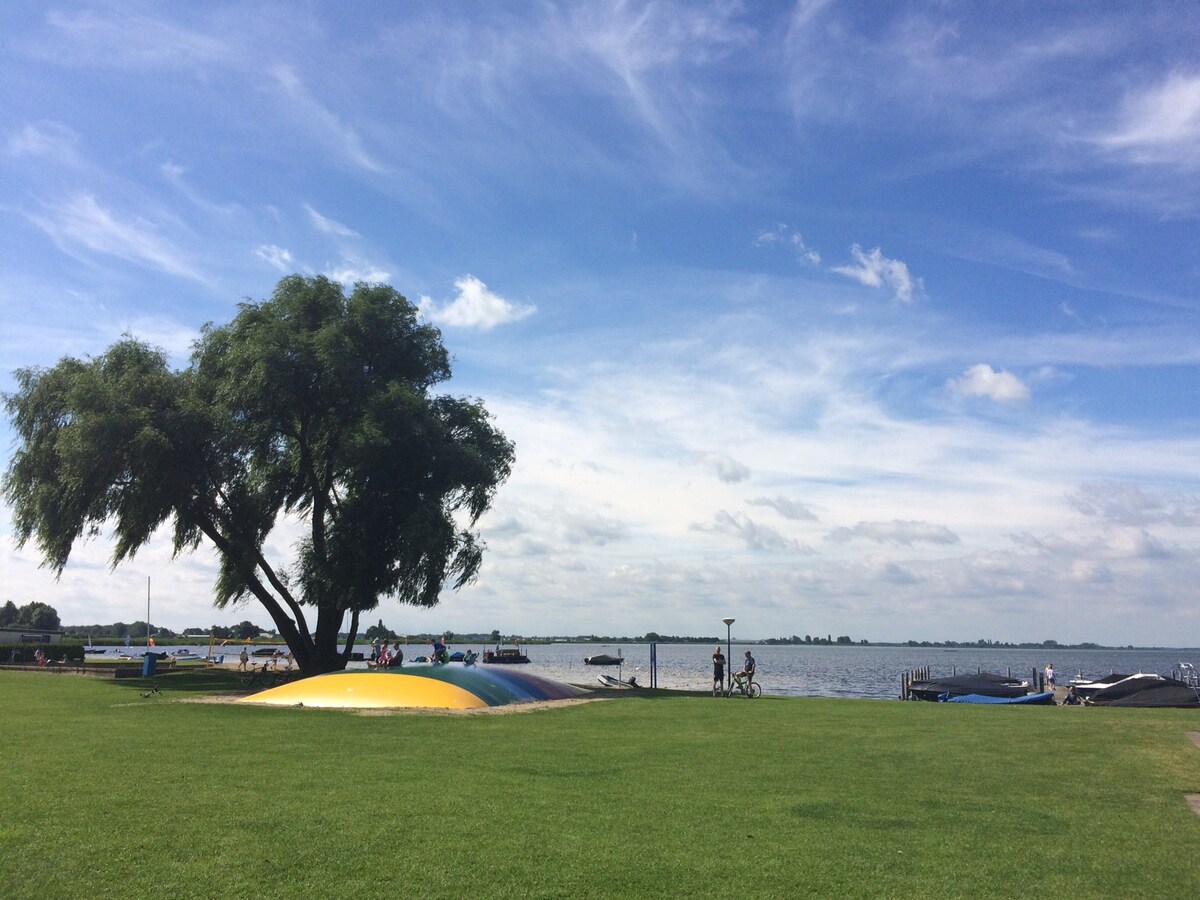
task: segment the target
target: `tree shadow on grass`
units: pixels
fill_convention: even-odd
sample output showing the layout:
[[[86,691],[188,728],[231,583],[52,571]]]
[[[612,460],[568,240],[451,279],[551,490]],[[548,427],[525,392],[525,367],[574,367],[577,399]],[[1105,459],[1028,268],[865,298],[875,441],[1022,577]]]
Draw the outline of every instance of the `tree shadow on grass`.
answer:
[[[240,673],[226,669],[196,668],[161,672],[149,677],[139,677],[113,680],[115,686],[142,694],[153,693],[222,693],[243,691]]]

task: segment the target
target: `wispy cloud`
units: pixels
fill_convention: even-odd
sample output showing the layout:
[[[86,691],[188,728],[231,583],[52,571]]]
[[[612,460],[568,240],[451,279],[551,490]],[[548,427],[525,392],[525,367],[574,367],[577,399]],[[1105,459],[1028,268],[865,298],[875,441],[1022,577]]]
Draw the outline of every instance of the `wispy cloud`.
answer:
[[[831,271],[843,275],[869,287],[880,288],[886,287],[892,290],[895,299],[903,303],[908,303],[913,300],[914,292],[923,290],[921,279],[913,279],[906,264],[901,261],[884,257],[878,247],[866,252],[856,243],[850,249],[855,264],[832,267]]]
[[[1142,526],[1154,523],[1167,524],[1179,527],[1200,527],[1200,498],[1188,495],[1167,496],[1146,491],[1136,484],[1109,481],[1084,484],[1067,496],[1067,501],[1072,507],[1085,515],[1120,525]]]
[[[207,32],[173,23],[164,18],[126,11],[89,10],[74,12],[51,10],[45,19],[57,38],[53,44],[35,45],[34,50],[61,65],[101,66],[133,71],[172,70],[194,73],[210,65],[240,65],[245,58],[247,31]]]
[[[1132,93],[1124,100],[1117,120],[1111,130],[1098,136],[1097,142],[1105,148],[1127,154],[1130,159],[1139,164],[1164,164],[1192,168],[1200,164],[1200,73],[1170,72],[1161,82]]]
[[[1010,404],[1020,403],[1028,400],[1030,393],[1028,386],[1012,373],[1005,371],[997,371],[987,364],[981,363],[970,367],[961,376],[947,380],[947,387],[951,392],[964,396],[987,398],[999,403]]]
[[[747,480],[751,474],[750,468],[743,463],[725,454],[712,452],[699,455],[699,462],[722,482],[732,484]]]
[[[323,215],[316,210],[309,204],[305,204],[304,207],[314,228],[321,233],[338,237],[359,237],[358,233],[347,226]]]
[[[280,272],[289,272],[294,270],[294,261],[291,252],[285,248],[274,245],[262,245],[254,249],[255,254]]]
[[[888,543],[900,546],[909,546],[919,543],[926,543],[947,545],[959,543],[960,538],[945,525],[933,525],[920,521],[893,520],[889,522],[860,522],[851,527],[840,527],[829,532],[825,539],[843,544],[860,538],[880,543]]]
[[[47,233],[64,252],[77,254],[82,251],[108,256],[180,277],[205,283],[209,280],[197,269],[186,253],[162,235],[154,224],[139,218],[122,217],[100,204],[92,194],[78,193],[59,203],[47,206],[44,212],[28,214],[30,219]]]
[[[343,122],[338,115],[311,95],[305,86],[300,76],[292,66],[279,64],[271,68],[270,73],[282,95],[295,109],[297,116],[293,121],[306,124],[316,139],[337,151],[339,155],[354,166],[374,174],[385,174],[389,169],[366,150],[357,129]]]
[[[689,527],[694,531],[715,533],[733,536],[744,542],[747,548],[753,551],[789,550],[801,550],[801,545],[796,541],[788,538],[777,530],[760,524],[741,513],[731,513],[720,509],[714,516],[711,523],[696,523]]]
[[[779,496],[775,497],[759,497],[748,500],[747,504],[772,508],[784,518],[795,521],[805,520],[812,521],[817,521],[818,517],[803,504],[786,497]]]
[[[484,282],[472,275],[467,275],[455,280],[455,286],[458,292],[455,298],[440,305],[427,296],[421,296],[417,306],[430,321],[444,326],[488,330],[498,326],[522,320],[534,314],[537,309],[535,305],[514,303],[489,290]]]
[[[557,523],[557,531],[561,538],[570,544],[586,544],[596,546],[604,546],[612,542],[624,540],[630,536],[630,529],[624,522],[592,512],[582,512],[576,511],[562,514]]]
[[[9,138],[6,147],[7,154],[15,158],[30,157],[48,160],[60,165],[75,167],[81,165],[81,158],[79,154],[79,136],[74,130],[58,122],[50,121],[27,124]]]
[[[807,265],[818,266],[821,262],[821,256],[819,252],[806,244],[802,234],[783,224],[779,224],[774,229],[761,232],[754,242],[755,246],[762,247],[788,247],[794,252],[799,260]]]

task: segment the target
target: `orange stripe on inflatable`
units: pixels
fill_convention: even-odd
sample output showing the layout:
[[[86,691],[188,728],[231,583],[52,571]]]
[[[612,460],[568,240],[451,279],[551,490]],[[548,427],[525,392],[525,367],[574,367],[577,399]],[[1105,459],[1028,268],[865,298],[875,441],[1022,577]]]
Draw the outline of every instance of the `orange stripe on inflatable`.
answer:
[[[417,708],[474,709],[489,706],[484,700],[455,685],[433,679],[402,675],[381,675],[373,673],[339,673],[295,681],[242,698],[237,702],[273,705],[324,708]]]

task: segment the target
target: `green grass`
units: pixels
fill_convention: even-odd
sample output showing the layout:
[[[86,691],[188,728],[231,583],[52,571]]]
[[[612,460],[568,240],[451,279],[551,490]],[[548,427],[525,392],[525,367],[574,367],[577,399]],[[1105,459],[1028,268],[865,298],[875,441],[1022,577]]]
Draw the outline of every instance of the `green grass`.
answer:
[[[1200,791],[1200,751],[1184,734],[1200,729],[1196,712],[1059,708],[1007,708],[814,699],[717,700],[710,697],[630,694],[605,702],[511,715],[387,715],[179,702],[193,694],[234,690],[236,677],[181,671],[157,678],[161,692],[144,698],[145,684],[39,673],[0,673],[0,763],[7,801],[0,823],[0,896],[358,897],[455,896],[562,897],[1044,897],[1187,897],[1200,895],[1200,819],[1187,809],[1182,794]]]

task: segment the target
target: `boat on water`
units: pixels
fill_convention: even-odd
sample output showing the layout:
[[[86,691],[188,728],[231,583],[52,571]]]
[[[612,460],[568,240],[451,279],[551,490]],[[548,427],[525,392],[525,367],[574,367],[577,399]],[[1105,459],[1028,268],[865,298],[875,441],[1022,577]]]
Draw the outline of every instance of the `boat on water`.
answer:
[[[531,662],[529,657],[522,652],[519,648],[500,648],[498,646],[496,650],[485,650],[481,661],[486,664],[522,664]]]
[[[188,649],[181,649],[172,652],[171,657],[177,661],[204,661],[206,657],[199,655]]]
[[[614,656],[610,654],[600,654],[591,656],[584,657],[584,664],[596,666],[613,666],[622,665],[624,662],[623,656],[618,655]]]
[[[283,655],[283,650],[276,647],[260,647],[251,652],[250,656],[257,657],[273,657]]]
[[[1029,691],[1028,683],[1012,677],[989,673],[981,672],[913,682],[909,687],[909,695],[911,699],[930,701],[974,694],[983,696],[1007,698],[1015,698],[1025,696]]]

